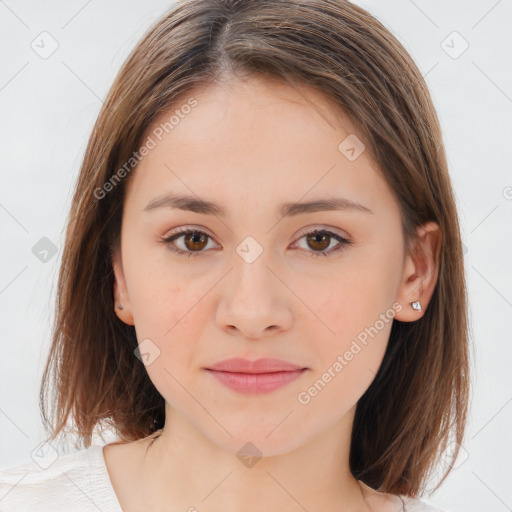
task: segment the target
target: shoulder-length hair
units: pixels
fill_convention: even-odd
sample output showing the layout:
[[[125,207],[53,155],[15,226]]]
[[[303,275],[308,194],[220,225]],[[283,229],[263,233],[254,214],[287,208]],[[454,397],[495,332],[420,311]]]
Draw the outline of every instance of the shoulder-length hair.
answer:
[[[289,85],[314,87],[347,114],[364,137],[364,141],[400,205],[406,248],[412,247],[418,225],[434,220],[440,227],[442,243],[440,252],[438,281],[425,314],[414,323],[394,320],[384,360],[372,384],[358,401],[351,440],[350,464],[353,475],[375,489],[396,494],[417,496],[452,437],[456,452],[463,439],[468,406],[469,382],[467,297],[459,223],[438,118],[423,77],[407,51],[381,23],[363,9],[345,0],[182,0],[149,29],[123,65],[108,94],[89,139],[71,205],[59,277],[51,348],[42,378],[40,400],[43,423],[52,441],[61,433],[73,432],[89,447],[94,429],[102,422],[115,429],[121,439],[132,441],[157,433],[164,423],[164,400],[150,380],[142,362],[133,354],[138,345],[134,327],[124,324],[114,315],[112,249],[119,246],[124,189],[144,138],[156,117],[176,106],[196,87],[207,87],[226,77],[261,76],[278,80]],[[75,421],[72,429],[65,427],[69,417]]]

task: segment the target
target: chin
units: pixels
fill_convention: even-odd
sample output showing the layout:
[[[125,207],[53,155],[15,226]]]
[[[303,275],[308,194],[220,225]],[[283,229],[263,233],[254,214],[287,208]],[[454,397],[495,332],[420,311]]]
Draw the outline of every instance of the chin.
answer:
[[[281,432],[278,432],[282,425],[276,429],[275,426],[269,429],[265,427],[258,428],[253,425],[249,428],[235,431],[233,428],[229,429],[233,437],[224,434],[221,439],[210,439],[216,444],[225,451],[239,457],[241,460],[252,456],[256,458],[269,457],[286,454],[298,448],[303,443],[290,430],[283,428]]]

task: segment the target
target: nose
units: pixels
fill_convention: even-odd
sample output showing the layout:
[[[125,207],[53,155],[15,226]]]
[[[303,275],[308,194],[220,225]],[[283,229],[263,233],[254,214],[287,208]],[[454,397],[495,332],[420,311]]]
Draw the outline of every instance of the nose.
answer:
[[[276,271],[269,267],[265,258],[261,255],[256,261],[248,263],[242,259],[234,262],[234,267],[223,281],[222,295],[219,302],[216,317],[217,324],[229,334],[242,336],[249,339],[258,339],[273,334],[290,329],[293,321],[292,300],[293,295],[283,282],[283,276],[278,276]]]

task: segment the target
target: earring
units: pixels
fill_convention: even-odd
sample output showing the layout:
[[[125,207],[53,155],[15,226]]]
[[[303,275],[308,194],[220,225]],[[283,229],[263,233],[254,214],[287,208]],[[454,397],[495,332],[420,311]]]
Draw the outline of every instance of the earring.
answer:
[[[420,311],[422,310],[422,307],[420,301],[413,301],[415,302],[410,302],[410,306],[411,305],[413,309]]]
[[[117,309],[123,310],[123,308],[121,304],[120,303],[117,307],[119,308]]]

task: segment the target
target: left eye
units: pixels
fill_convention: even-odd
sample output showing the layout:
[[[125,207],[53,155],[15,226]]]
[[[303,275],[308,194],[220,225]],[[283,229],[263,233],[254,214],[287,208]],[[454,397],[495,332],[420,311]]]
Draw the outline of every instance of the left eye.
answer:
[[[178,255],[191,257],[200,255],[204,251],[203,249],[207,246],[208,240],[212,238],[206,233],[202,231],[194,229],[183,229],[166,238],[162,239],[161,242],[167,245],[170,250]],[[326,257],[334,253],[339,252],[353,242],[337,234],[327,230],[314,230],[304,234],[299,240],[306,239],[307,245],[315,250],[309,251],[313,257],[323,256]],[[333,249],[329,251],[325,251],[331,244],[334,239],[339,244]],[[183,238],[184,248],[179,248],[175,242]]]
[[[327,230],[314,230],[303,235],[299,240],[306,239],[307,246],[320,250],[320,252],[317,250],[311,252],[311,256],[315,257],[322,256],[327,257],[344,249],[353,242],[337,234]],[[333,249],[327,252],[324,250],[331,245],[332,240],[338,241],[338,245]]]

